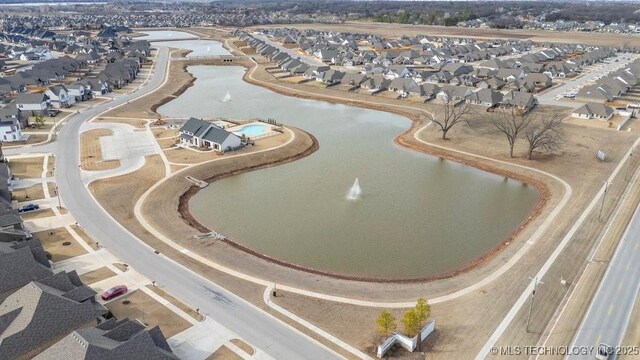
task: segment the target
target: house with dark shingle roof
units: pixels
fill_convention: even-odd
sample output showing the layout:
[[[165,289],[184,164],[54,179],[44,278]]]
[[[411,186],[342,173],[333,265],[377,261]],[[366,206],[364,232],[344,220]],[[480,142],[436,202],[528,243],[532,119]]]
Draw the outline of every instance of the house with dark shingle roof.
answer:
[[[34,115],[43,114],[47,111],[49,98],[45,94],[41,93],[21,93],[16,97],[15,103],[18,109],[23,112],[27,114]]]
[[[613,108],[600,103],[590,102],[576,109],[572,113],[572,117],[577,118],[586,119],[590,119],[609,120],[613,116],[614,112]]]
[[[107,309],[95,301],[95,291],[83,284],[78,276],[75,272],[61,272],[39,280],[28,283],[8,296],[0,305],[0,358],[4,359],[25,358],[32,358],[41,352],[52,343],[61,339],[77,329],[97,324],[97,318],[107,314]]]
[[[16,241],[6,236],[0,236],[0,299],[9,292],[25,285],[32,281],[36,281],[53,275],[47,256],[41,244],[37,239],[33,239],[21,241]]]
[[[179,130],[179,138],[182,143],[197,147],[204,147],[219,151],[227,151],[234,150],[242,146],[242,141],[240,137],[223,129],[214,123],[191,117]]]
[[[93,327],[79,329],[68,335],[34,358],[38,360],[56,360],[60,359],[73,360],[138,359],[161,360],[178,360],[177,356],[173,354],[170,347],[158,326],[146,330],[144,325],[139,322],[126,319],[117,321],[114,317]]]

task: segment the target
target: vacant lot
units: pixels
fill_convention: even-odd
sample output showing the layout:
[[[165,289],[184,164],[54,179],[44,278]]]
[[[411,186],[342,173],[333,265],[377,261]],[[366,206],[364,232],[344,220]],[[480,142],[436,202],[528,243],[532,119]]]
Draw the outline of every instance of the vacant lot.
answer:
[[[21,213],[21,216],[24,221],[28,221],[34,219],[44,218],[48,217],[55,216],[55,214],[52,209],[48,208],[46,209],[41,209],[34,211],[32,211]]]
[[[148,295],[139,290],[135,290],[110,302],[105,305],[117,319],[122,319],[126,318],[139,320],[149,328],[159,326],[166,338],[173,336],[191,327],[191,324]],[[122,302],[130,301],[126,304]]]
[[[51,259],[53,262],[57,262],[84,254],[86,254],[86,250],[80,246],[80,245],[64,227],[33,233],[34,237],[40,239],[44,249],[51,255]]]
[[[81,154],[81,168],[85,170],[96,171],[113,169],[120,166],[120,161],[116,160],[103,160],[102,158],[100,142],[100,137],[113,135],[113,132],[109,129],[94,129],[82,133],[80,136]]]
[[[81,280],[88,285],[110,278],[116,275],[116,273],[106,267],[102,267],[80,275]]]
[[[42,174],[43,170],[43,165],[44,157],[32,157],[28,158],[10,159],[9,164],[11,171],[16,178],[40,178]]]
[[[37,184],[24,188],[14,189],[12,192],[12,200],[20,202],[36,200],[43,199],[44,197],[44,193],[43,188],[41,184]]]

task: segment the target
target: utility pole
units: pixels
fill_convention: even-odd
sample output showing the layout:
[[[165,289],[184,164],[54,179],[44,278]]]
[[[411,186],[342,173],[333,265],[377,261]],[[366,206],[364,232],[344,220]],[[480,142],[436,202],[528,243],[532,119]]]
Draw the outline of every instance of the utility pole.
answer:
[[[632,148],[627,161],[627,164],[625,172],[625,180],[628,180],[629,168],[630,168],[631,158],[635,149],[635,148],[636,147]]]
[[[56,189],[56,194],[58,201],[58,208],[59,210],[62,209],[61,204],[60,194],[59,193],[58,186],[56,185],[55,191]]]
[[[543,282],[538,281],[538,277],[532,278],[530,276],[529,280],[530,278],[534,283],[534,287],[532,291],[530,305],[527,319],[526,328],[526,332],[529,333],[530,322],[532,314],[537,286],[539,284],[543,284]]]
[[[604,181],[605,185],[604,193],[603,193],[601,205],[598,218],[599,222],[601,220],[601,216],[603,208],[603,207],[605,200],[608,188],[609,181]]]

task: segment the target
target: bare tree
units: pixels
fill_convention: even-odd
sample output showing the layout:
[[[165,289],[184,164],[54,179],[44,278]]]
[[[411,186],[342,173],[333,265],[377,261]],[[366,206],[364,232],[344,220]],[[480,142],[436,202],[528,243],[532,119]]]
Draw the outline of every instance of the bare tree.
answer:
[[[564,134],[563,119],[555,113],[551,118],[543,118],[534,122],[525,132],[525,137],[528,142],[528,159],[531,160],[533,151],[538,149],[550,152],[555,151],[559,149],[564,138]]]
[[[514,108],[503,112],[494,112],[490,117],[490,122],[495,126],[497,130],[504,134],[508,140],[510,157],[513,158],[513,150],[518,137],[530,124],[534,119],[535,116],[530,112],[524,113]]]
[[[457,104],[453,100],[448,100],[443,103],[441,110],[437,111],[434,113],[427,113],[426,118],[437,125],[442,133],[442,139],[447,141],[447,133],[451,128],[460,123],[465,123],[471,111],[471,108],[468,103],[464,102]]]

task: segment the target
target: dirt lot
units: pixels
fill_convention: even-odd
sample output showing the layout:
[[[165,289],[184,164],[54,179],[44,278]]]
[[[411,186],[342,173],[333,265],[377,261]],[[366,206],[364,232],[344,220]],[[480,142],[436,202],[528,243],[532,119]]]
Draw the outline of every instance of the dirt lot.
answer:
[[[391,24],[358,22],[348,22],[344,24],[295,24],[258,26],[263,27],[287,27],[301,29],[310,29],[367,33],[375,34],[390,38],[398,38],[403,35],[422,35],[427,34],[431,36],[468,37],[483,39],[506,39],[510,38],[521,39],[529,39],[535,42],[554,42],[577,43],[605,45],[640,45],[640,39],[636,36],[620,34],[580,32],[570,32],[535,30],[517,30],[483,29],[451,27],[420,25]]]
[[[116,275],[116,273],[106,267],[102,267],[80,275],[81,280],[88,285],[110,278]]]
[[[86,252],[69,233],[64,227],[33,233],[34,237],[40,239],[44,249],[51,254],[53,262],[57,262],[84,254],[86,254]]]
[[[191,327],[191,324],[148,295],[139,290],[135,290],[110,302],[105,305],[117,319],[122,319],[126,318],[138,320],[149,328],[159,326],[166,338],[173,336]],[[123,304],[123,300],[129,300],[130,304]]]
[[[122,164],[117,160],[108,160],[106,161],[102,159],[100,141],[99,142],[100,137],[113,135],[113,132],[109,129],[94,129],[82,133],[80,136],[81,168],[84,170],[96,171],[113,169],[118,167]]]
[[[10,159],[9,166],[14,177],[19,178],[40,178],[43,171],[43,165],[44,157],[31,157],[29,158]]]

